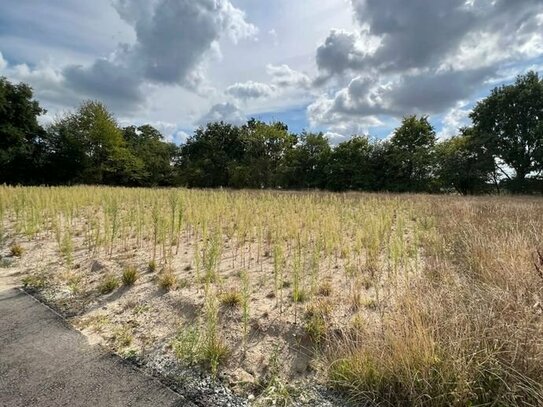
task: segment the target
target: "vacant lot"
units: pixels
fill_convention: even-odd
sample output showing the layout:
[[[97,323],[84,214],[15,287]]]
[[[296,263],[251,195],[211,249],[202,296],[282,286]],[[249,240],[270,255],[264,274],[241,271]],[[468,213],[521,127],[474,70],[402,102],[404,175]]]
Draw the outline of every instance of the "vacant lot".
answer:
[[[236,391],[256,394],[256,403],[286,402],[297,395],[297,383],[320,382],[337,389],[356,402],[376,401],[386,405],[464,405],[496,402],[501,405],[542,405],[543,397],[543,200],[537,198],[495,197],[470,198],[410,195],[128,189],[97,187],[25,188],[0,187],[1,267],[20,272],[23,283],[70,317],[71,321],[93,340],[109,345],[121,355],[142,359],[159,351],[177,357],[180,363],[202,367],[228,381]]]

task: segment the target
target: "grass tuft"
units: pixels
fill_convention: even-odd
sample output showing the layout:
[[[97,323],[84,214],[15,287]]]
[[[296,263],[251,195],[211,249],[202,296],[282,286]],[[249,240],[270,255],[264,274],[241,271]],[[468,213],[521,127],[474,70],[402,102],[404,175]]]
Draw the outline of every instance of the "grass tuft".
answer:
[[[112,292],[117,288],[118,288],[120,284],[119,280],[114,274],[110,273],[107,273],[103,278],[98,287],[98,291],[103,295],[108,294]]]
[[[161,289],[167,292],[176,289],[178,285],[178,280],[173,271],[169,270],[162,271],[158,278],[158,284]]]
[[[240,307],[243,301],[243,298],[242,293],[236,290],[230,290],[221,295],[220,300],[221,305],[225,307],[232,308],[236,308]]]
[[[19,244],[15,243],[10,246],[10,255],[14,257],[20,257],[23,255],[24,251],[24,248]]]
[[[124,286],[133,286],[139,277],[139,274],[136,267],[131,265],[130,266],[126,266],[123,271],[122,278],[122,282]]]

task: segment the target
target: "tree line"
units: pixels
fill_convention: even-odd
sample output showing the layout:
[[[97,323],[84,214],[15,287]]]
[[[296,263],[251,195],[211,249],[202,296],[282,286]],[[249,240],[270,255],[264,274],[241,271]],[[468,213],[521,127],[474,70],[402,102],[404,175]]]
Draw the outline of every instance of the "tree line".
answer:
[[[458,135],[441,141],[426,116],[406,116],[388,140],[373,139],[368,136],[357,136],[333,146],[323,133],[304,132],[294,135],[283,122],[267,123],[253,119],[240,126],[219,122],[210,123],[197,129],[182,146],[167,142],[159,131],[150,125],[120,127],[113,116],[103,104],[97,101],[85,101],[78,109],[59,118],[46,127],[39,125],[38,117],[46,112],[33,97],[32,89],[25,83],[14,84],[0,77],[0,183],[28,185],[54,185],[97,184],[131,186],[161,186],[310,189],[410,192],[456,192],[466,194],[508,191],[515,193],[543,193],[543,82],[534,71],[517,77],[515,83],[494,88],[488,97],[478,102],[470,113],[472,125],[458,130]]]

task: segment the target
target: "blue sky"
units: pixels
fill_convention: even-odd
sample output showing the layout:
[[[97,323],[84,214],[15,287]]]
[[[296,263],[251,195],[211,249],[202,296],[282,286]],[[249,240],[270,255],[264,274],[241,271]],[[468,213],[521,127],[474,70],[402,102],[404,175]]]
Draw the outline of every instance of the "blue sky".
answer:
[[[530,69],[543,72],[543,3],[539,0],[320,0],[272,0],[265,2],[250,0],[96,0],[89,2],[74,0],[3,0],[0,4],[0,75],[32,84],[37,98],[48,111],[42,122],[51,122],[86,99],[100,99],[114,112],[121,124],[153,124],[169,139],[180,143],[198,126],[210,120],[223,120],[238,124],[251,116],[265,121],[282,120],[294,131],[324,131],[334,143],[345,140],[354,134],[369,134],[376,137],[387,137],[406,114],[428,114],[440,137],[449,137],[468,122],[469,109],[495,86],[508,82]]]

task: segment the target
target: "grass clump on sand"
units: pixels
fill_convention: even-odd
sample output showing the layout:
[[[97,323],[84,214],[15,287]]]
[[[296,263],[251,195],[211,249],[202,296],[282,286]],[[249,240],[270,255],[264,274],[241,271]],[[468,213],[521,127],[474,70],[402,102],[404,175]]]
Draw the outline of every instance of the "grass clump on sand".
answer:
[[[123,271],[122,278],[123,285],[127,286],[131,286],[135,284],[135,283],[139,277],[139,274],[136,267],[131,265],[132,266],[126,266]]]
[[[110,273],[107,273],[103,278],[98,287],[98,289],[99,293],[103,295],[108,294],[112,292],[117,288],[118,288],[120,284],[119,280],[114,274]]]

